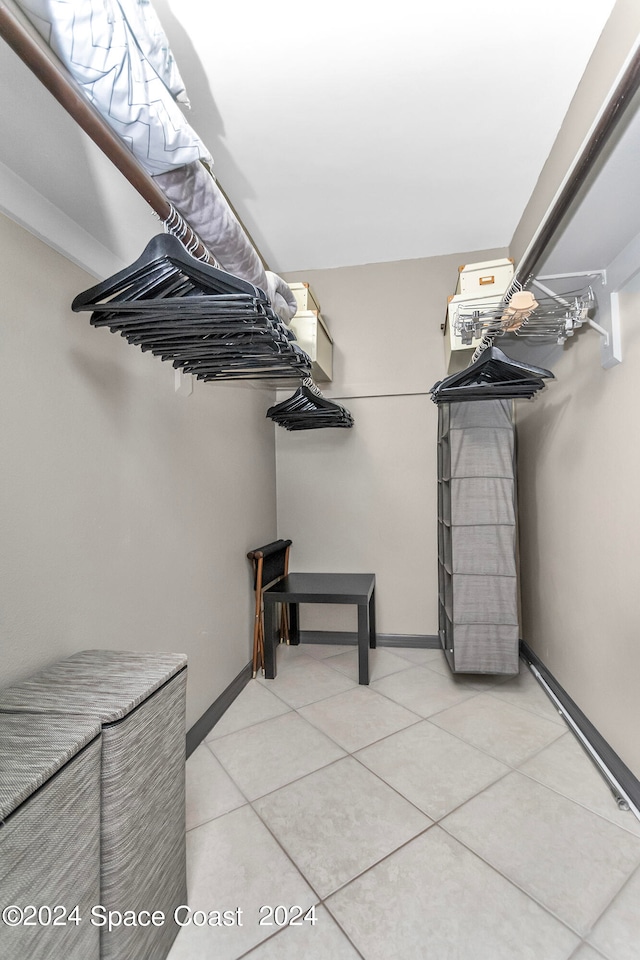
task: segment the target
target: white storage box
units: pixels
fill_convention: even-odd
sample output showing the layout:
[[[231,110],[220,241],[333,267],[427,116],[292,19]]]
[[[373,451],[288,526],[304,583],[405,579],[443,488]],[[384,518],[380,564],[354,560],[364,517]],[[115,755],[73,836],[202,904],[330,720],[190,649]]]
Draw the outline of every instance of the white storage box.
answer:
[[[308,283],[300,282],[295,283],[287,283],[295,297],[298,307],[298,311],[320,311],[320,307]]]
[[[299,310],[290,322],[290,327],[294,332],[301,348],[308,354],[312,361],[312,376],[316,381],[332,381],[333,365],[333,341],[322,318],[317,310]]]
[[[496,260],[475,263],[460,266],[458,279],[455,294],[465,296],[489,296],[497,294],[503,295],[513,278],[514,270],[514,264],[510,257]]]

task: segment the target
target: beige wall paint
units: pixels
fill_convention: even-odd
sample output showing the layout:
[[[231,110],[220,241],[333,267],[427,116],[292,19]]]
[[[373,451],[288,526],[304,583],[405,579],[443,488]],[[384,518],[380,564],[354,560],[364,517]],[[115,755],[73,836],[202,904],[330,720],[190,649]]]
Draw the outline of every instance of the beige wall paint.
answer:
[[[382,633],[433,634],[437,632],[437,570],[434,550],[436,497],[432,450],[437,410],[428,397],[399,396],[348,400],[356,425],[350,430],[327,430],[290,433],[279,431],[277,438],[279,535],[293,538],[291,569],[302,571],[370,572],[376,573],[377,628]],[[306,629],[357,630],[356,607],[337,608],[303,607],[302,626]]]
[[[638,572],[640,568],[640,447],[636,440],[635,415],[640,402],[640,294],[623,296],[624,363],[608,371],[600,367],[599,338],[592,330],[584,330],[564,353],[555,371],[556,378],[532,404],[517,404],[523,637],[629,767],[640,777],[640,743],[638,739],[638,678],[640,674],[640,646],[638,642]]]
[[[142,352],[107,331],[90,327],[88,314],[72,314],[69,306],[74,295],[94,283],[93,278],[13,223],[0,218],[0,253],[4,266],[3,317],[0,333],[3,368],[0,383],[1,540],[0,564],[2,675],[4,685],[77,650],[96,647],[185,652],[189,658],[188,722],[191,726],[251,659],[252,583],[246,551],[273,538],[276,534],[274,427],[263,415],[273,396],[268,391],[234,386],[196,384],[192,397],[176,396],[172,366]]]
[[[353,429],[298,432],[277,431],[278,536],[292,538],[291,569],[375,573],[377,586],[377,627],[381,633],[431,635],[437,634],[436,455],[435,437],[437,410],[426,391],[445,375],[442,324],[448,296],[455,288],[459,265],[506,255],[501,249],[424,259],[291,274],[288,279],[310,282],[335,341],[334,382],[321,386],[326,396],[340,397],[355,417]],[[300,618],[304,629],[356,630],[355,609],[304,607]]]
[[[640,4],[635,0],[617,0],[589,62],[531,198],[516,229],[510,245],[510,254],[518,264],[552,202],[574,160],[577,156],[602,105],[606,100],[640,32]]]
[[[636,602],[640,549],[636,538],[640,525],[638,490],[640,478],[640,452],[634,437],[633,414],[640,399],[640,353],[637,294],[623,294],[623,363],[607,371],[600,366],[600,337],[587,328],[565,347],[560,362],[553,368],[557,379],[531,404],[517,403],[520,542],[523,636],[596,727],[636,775],[640,777],[640,748],[637,735],[637,679],[640,672]],[[535,190],[513,238],[509,253],[518,262],[551,202],[625,62],[640,31],[640,5],[634,0],[618,0],[587,68]]]

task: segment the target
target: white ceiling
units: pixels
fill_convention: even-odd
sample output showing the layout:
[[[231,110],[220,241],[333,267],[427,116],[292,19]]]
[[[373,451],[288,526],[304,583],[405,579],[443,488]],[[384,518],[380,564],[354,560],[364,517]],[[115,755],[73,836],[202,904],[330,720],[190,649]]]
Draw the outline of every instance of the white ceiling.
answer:
[[[431,0],[324,0],[314,6],[286,0],[252,0],[213,6],[197,0],[154,0],[194,106],[188,118],[214,155],[218,178],[270,267],[281,272],[414,258],[508,246],[614,0]],[[158,227],[147,206],[3,41],[0,45],[0,208],[97,276],[106,276],[133,260]]]
[[[212,152],[221,183],[271,268],[281,272],[429,256],[508,245],[615,0],[450,0],[440,3],[411,0],[328,0],[312,5],[286,0],[208,6],[197,0],[155,0],[154,4],[167,33],[193,106],[189,119]]]

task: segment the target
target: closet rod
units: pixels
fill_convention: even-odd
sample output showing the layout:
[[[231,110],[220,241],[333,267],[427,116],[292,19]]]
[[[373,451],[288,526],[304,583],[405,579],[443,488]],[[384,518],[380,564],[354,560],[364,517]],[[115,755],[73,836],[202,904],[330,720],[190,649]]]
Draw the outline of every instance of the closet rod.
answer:
[[[215,258],[188,224],[170,203],[151,177],[111,129],[98,112],[85,97],[76,81],[52,52],[33,37],[16,14],[4,0],[0,0],[0,35],[87,134],[113,163],[148,204],[164,224],[170,220],[173,225],[172,230],[196,258],[215,262]]]
[[[633,51],[629,56],[616,84],[593,126],[580,152],[574,161],[539,228],[526,249],[517,267],[512,280],[503,298],[502,305],[506,308],[512,295],[530,283],[538,266],[561,223],[584,183],[592,167],[610,138],[634,96],[640,88],[640,40],[637,40]],[[484,351],[492,345],[497,337],[498,331],[486,332],[472,355],[469,365],[477,361]]]
[[[640,87],[640,47],[636,43],[636,48],[595,124],[592,129],[565,182],[547,214],[540,228],[523,255],[514,275],[513,285],[520,283],[523,287],[530,281],[545,252],[561,222],[585,181],[592,167],[621,119],[633,97]]]

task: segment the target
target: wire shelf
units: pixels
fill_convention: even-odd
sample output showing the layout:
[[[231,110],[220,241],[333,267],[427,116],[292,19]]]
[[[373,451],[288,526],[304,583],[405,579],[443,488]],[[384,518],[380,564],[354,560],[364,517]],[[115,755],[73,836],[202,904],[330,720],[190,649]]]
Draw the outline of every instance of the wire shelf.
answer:
[[[480,339],[512,335],[538,341],[555,342],[562,344],[584,324],[591,322],[597,309],[597,302],[592,286],[588,285],[578,289],[551,296],[537,296],[516,286],[510,293],[509,301],[499,303],[493,298],[490,303],[480,298],[457,304],[452,312],[451,321],[454,332],[463,345],[473,346]],[[523,308],[515,307],[516,303],[523,303]]]

